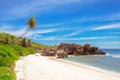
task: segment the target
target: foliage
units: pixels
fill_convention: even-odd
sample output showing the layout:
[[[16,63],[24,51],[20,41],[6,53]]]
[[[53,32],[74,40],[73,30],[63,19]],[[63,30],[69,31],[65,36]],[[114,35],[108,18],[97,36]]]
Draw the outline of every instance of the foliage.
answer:
[[[59,45],[47,45],[35,43],[33,43],[32,46],[34,48],[46,49],[47,47],[47,49],[56,48],[57,50],[58,46]]]
[[[3,67],[5,66],[1,67],[0,68],[0,80],[15,80],[15,75],[13,70],[7,67]]]
[[[35,49],[28,47],[23,47],[18,45],[6,44],[0,44],[0,79],[1,80],[16,80],[14,79],[15,77],[16,76],[12,76],[11,72],[13,72],[13,69],[15,65],[15,61],[19,59],[20,56],[25,56],[30,54],[34,54],[35,53]],[[6,71],[5,74],[3,69],[2,71],[1,68],[2,67],[3,68],[4,66],[5,71]],[[5,75],[1,74],[2,73],[4,73],[4,74]],[[7,71],[5,70],[9,70],[10,71]]]
[[[15,63],[14,62],[21,56],[25,56],[29,54],[35,53],[35,50],[34,49],[29,47],[27,48],[21,46],[8,44],[4,45],[6,44],[0,44],[0,66],[6,66],[12,68],[13,68]]]
[[[37,43],[30,41],[32,40],[28,40],[25,38],[19,38],[9,34],[5,33],[0,33],[0,80],[15,80],[15,75],[13,69],[15,65],[15,61],[19,59],[20,56],[25,56],[30,54],[34,54],[36,52],[35,50],[36,48],[40,48],[42,49],[46,48],[51,49],[49,48],[54,48],[58,47],[56,45],[54,46],[50,46],[41,44],[37,44]]]
[[[0,80],[15,80],[15,75],[13,69],[15,65],[15,61],[19,59],[20,56],[25,56],[30,54],[34,54],[35,53],[35,49],[30,46],[32,43],[31,41],[24,38],[22,39],[16,37],[6,33],[0,33]],[[24,42],[24,46],[23,44]]]
[[[49,48],[49,49],[52,48],[57,48],[57,45],[52,45],[54,46],[48,45],[40,44],[33,42],[32,41],[25,38],[19,38],[15,36],[5,33],[0,33],[0,43],[3,44],[10,44],[17,45],[25,47],[30,47],[35,49],[36,48],[42,48],[40,49]]]
[[[36,25],[36,21],[34,17],[32,15],[28,21],[27,19],[27,24],[30,28],[31,29],[35,27]]]
[[[35,16],[31,16],[27,21],[27,26],[30,28],[20,37],[22,37],[26,34],[32,29],[36,26],[36,21],[34,17]]]

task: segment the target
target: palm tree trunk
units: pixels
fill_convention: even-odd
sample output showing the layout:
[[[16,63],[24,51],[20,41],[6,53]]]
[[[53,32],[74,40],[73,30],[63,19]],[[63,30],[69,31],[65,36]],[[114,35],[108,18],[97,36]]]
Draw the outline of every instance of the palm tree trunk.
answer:
[[[31,28],[27,30],[29,31],[27,31],[23,34],[22,34],[20,38],[21,38],[27,33],[31,30],[31,29]]]

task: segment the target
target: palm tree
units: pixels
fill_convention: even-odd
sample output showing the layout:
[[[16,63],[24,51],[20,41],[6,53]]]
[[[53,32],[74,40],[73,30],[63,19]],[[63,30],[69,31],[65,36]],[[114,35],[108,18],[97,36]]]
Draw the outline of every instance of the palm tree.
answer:
[[[29,28],[21,37],[21,38],[26,34],[32,29],[36,26],[36,21],[34,17],[35,16],[31,16],[27,21],[27,26],[28,24]]]

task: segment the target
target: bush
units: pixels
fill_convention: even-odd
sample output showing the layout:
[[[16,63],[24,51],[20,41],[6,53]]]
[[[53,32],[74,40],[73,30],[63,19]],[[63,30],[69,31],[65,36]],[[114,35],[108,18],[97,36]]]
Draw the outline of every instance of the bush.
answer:
[[[5,66],[1,67],[0,68],[0,80],[15,80],[15,75],[13,70],[7,67],[3,67]]]
[[[15,61],[19,59],[20,56],[25,56],[30,54],[34,54],[35,53],[35,49],[34,49],[30,47],[24,47],[16,45],[8,44],[0,44],[0,67],[1,65],[0,70],[0,80],[15,80],[15,75],[14,77],[11,73],[13,72],[14,73],[13,69],[15,65]],[[2,74],[3,73],[5,74]]]
[[[30,41],[32,40],[28,40],[25,38],[19,38],[15,36],[5,33],[0,33],[0,80],[15,80],[14,72],[13,69],[15,65],[15,61],[19,59],[20,56],[25,56],[27,55],[36,53],[35,50],[37,48],[42,48],[40,49],[49,48],[53,48],[50,46],[45,45],[41,44],[38,44],[34,42]],[[58,46],[53,46],[56,47]]]

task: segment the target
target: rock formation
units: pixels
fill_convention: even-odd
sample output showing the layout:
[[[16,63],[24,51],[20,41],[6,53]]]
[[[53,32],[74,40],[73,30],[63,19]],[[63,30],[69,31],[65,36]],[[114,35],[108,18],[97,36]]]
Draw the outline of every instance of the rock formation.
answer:
[[[55,49],[49,49],[51,50],[47,49],[44,49],[41,55],[46,56],[55,56],[57,50]]]
[[[80,55],[105,55],[105,52],[99,50],[98,47],[92,46],[89,44],[88,43],[83,46],[81,45],[75,44],[71,44],[61,43],[58,47],[58,49],[62,49],[63,50],[69,55],[77,55],[75,56]]]
[[[38,48],[36,48],[36,52],[38,53],[42,53],[42,49]]]
[[[94,46],[92,46],[89,44],[88,43],[83,46],[79,44],[71,44],[61,43],[58,47],[58,49],[55,49],[53,48],[49,50],[50,49],[45,49],[43,50],[41,55],[46,56],[56,56],[58,58],[65,58],[69,56],[67,55],[73,55],[77,56],[82,55],[105,55],[105,52],[99,50],[98,47]],[[42,50],[38,49],[36,50],[39,52]]]
[[[67,58],[68,56],[68,55],[65,51],[61,49],[62,50],[57,50],[56,54],[56,58]]]

